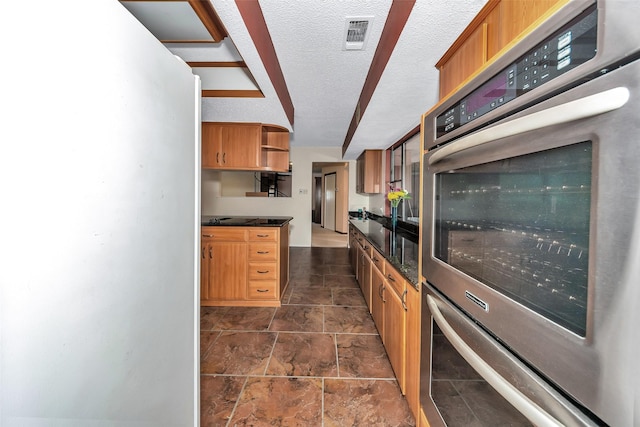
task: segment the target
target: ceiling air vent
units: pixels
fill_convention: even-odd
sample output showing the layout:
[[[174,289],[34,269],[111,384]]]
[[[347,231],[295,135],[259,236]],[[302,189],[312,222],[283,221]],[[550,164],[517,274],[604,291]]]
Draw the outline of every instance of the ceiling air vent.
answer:
[[[373,20],[373,16],[369,16],[365,17],[348,17],[346,20],[344,40],[345,38],[344,50],[363,50],[366,46],[371,25]]]

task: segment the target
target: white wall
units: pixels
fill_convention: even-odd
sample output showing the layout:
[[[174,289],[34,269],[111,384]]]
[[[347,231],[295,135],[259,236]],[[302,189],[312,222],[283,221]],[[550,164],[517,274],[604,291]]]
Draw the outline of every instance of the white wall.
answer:
[[[294,218],[291,223],[291,246],[306,247],[311,246],[313,181],[312,166],[313,162],[342,162],[341,147],[291,147],[290,158],[292,162],[292,198],[267,198],[221,197],[220,183],[217,172],[211,171],[204,171],[202,185],[202,215],[290,216]],[[356,161],[349,161],[349,210],[356,210],[369,205],[369,197],[355,194]]]

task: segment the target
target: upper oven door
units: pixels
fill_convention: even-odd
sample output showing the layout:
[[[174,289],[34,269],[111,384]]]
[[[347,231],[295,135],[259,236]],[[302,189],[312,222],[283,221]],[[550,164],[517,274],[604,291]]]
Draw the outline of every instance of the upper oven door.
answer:
[[[640,65],[637,61],[425,154],[423,242],[423,276],[437,289],[520,357],[607,423],[624,425],[616,422],[620,396],[602,390],[624,390],[633,377],[631,362],[625,364],[621,354],[610,349],[633,337],[612,336],[611,324],[626,327],[625,298],[634,288],[634,279],[625,273],[640,257],[637,239],[633,240],[633,230],[640,228],[638,207],[640,199],[640,127],[636,118],[640,106],[639,85]]]

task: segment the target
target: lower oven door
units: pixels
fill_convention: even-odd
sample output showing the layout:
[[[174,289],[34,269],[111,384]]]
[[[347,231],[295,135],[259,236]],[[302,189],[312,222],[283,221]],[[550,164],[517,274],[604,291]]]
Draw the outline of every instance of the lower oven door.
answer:
[[[544,380],[519,360],[497,341],[452,304],[431,286],[423,284],[421,376],[421,403],[430,426],[494,426],[498,425],[521,426],[589,426],[597,425]]]

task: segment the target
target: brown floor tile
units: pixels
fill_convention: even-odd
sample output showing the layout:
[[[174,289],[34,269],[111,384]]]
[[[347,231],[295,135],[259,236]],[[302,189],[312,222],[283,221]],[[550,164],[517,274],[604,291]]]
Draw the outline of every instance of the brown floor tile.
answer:
[[[395,426],[415,426],[414,420],[405,400],[402,396],[395,380],[359,380],[325,379],[324,388],[324,427],[366,426],[378,426],[382,427]]]
[[[323,307],[319,306],[297,305],[284,305],[277,309],[272,323],[269,330],[274,331],[305,332],[323,332]]]
[[[324,286],[328,288],[338,287],[341,288],[348,288],[359,289],[358,283],[353,275],[326,275],[324,282]]]
[[[273,318],[276,308],[270,307],[232,307],[222,318],[216,325],[215,328],[221,330],[252,330],[254,331],[267,330]]]
[[[267,375],[300,376],[326,376],[333,377],[337,376],[337,360],[335,339],[333,334],[308,333],[279,333],[267,371]]]
[[[218,331],[201,331],[200,336],[200,355],[202,359],[206,355],[214,341],[215,341],[221,333]]]
[[[247,377],[233,376],[219,376],[203,375],[201,378],[201,427],[210,427],[225,426],[234,408]]]
[[[303,426],[307,427],[322,426],[322,380],[314,378],[303,378],[258,377],[249,379],[241,395],[229,425],[234,426]]]
[[[229,307],[201,307],[201,320],[200,327],[201,331],[212,330],[218,322],[224,315],[229,309]]]
[[[327,265],[328,269],[328,271],[324,274],[331,275],[340,275],[353,276],[354,272],[350,265]]]
[[[366,303],[362,294],[361,290],[358,288],[353,289],[347,288],[331,288],[333,297],[333,304],[340,306],[366,306]]]
[[[370,315],[367,307],[346,307],[326,306],[324,312],[324,332],[347,333],[354,333],[377,334],[378,332]]]
[[[393,371],[379,336],[375,335],[343,334],[338,334],[336,337],[338,352],[339,376],[344,377],[369,378],[384,378],[391,379],[395,378]]]
[[[206,426],[318,426],[409,426],[413,420],[397,384],[385,351],[349,263],[348,249],[344,248],[296,248],[290,250],[290,282],[283,298],[281,307],[202,307],[201,315],[201,425]]]
[[[318,274],[310,274],[307,272],[301,272],[297,276],[290,278],[290,286],[297,287],[324,287],[324,275]]]
[[[298,304],[321,305],[328,305],[332,304],[332,294],[331,289],[326,288],[308,287],[297,287],[293,290],[288,304]]]
[[[277,334],[270,332],[222,332],[201,361],[201,372],[205,374],[255,375],[264,375],[275,341]]]

